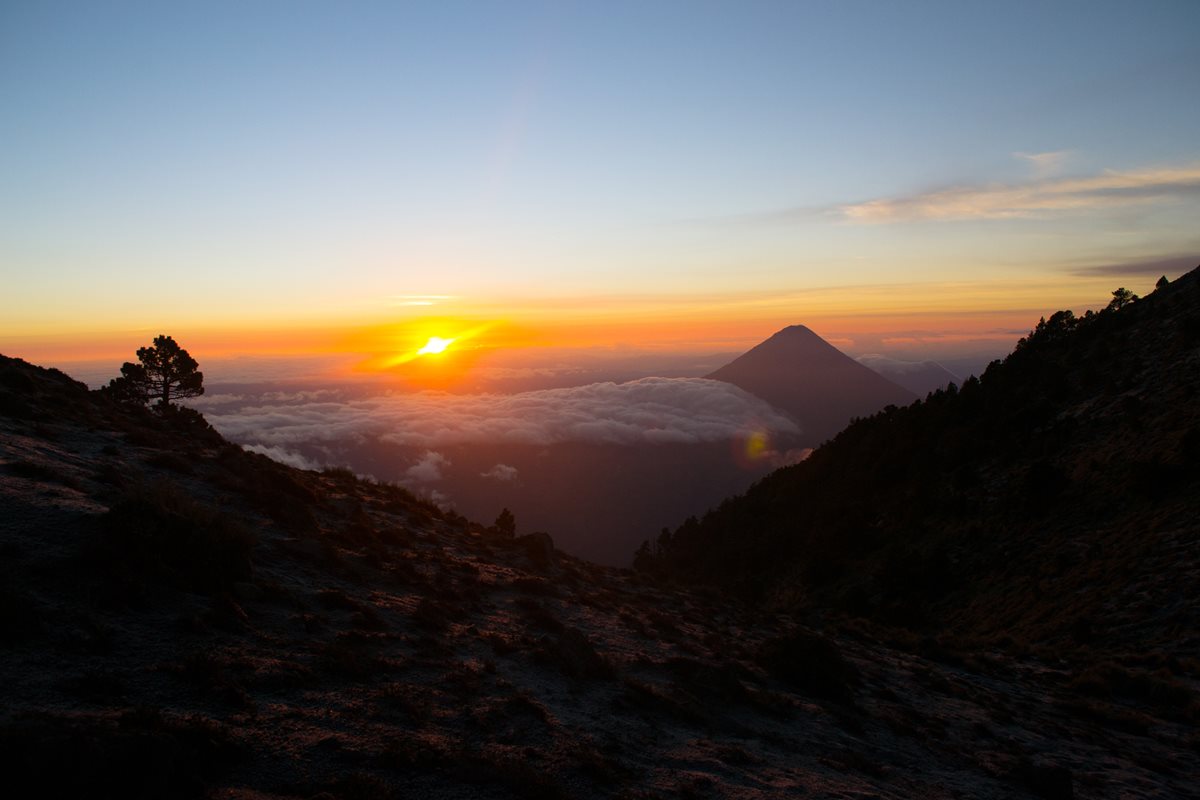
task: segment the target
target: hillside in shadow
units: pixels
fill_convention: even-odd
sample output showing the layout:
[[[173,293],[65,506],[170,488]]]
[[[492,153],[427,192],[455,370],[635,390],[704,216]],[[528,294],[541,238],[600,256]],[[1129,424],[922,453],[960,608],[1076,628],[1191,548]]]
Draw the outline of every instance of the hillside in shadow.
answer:
[[[1086,663],[1110,656],[1141,660],[1194,659],[1199,654],[1200,516],[1200,273],[1194,271],[1133,303],[1123,295],[1107,309],[1080,318],[1063,311],[1040,323],[1006,360],[994,362],[980,378],[855,422],[802,463],[776,472],[698,520],[689,520],[639,559],[642,569],[666,579],[718,586],[778,610],[822,609],[867,618],[883,624],[977,641],[1034,643]]]

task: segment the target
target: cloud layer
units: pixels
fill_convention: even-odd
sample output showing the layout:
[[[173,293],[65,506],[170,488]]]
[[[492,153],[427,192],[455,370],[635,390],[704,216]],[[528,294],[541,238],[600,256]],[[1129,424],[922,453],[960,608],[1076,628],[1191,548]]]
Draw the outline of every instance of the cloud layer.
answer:
[[[215,394],[199,398],[193,403],[219,431],[233,440],[284,451],[299,445],[334,445],[376,440],[433,450],[441,446],[470,443],[494,443],[548,445],[564,442],[620,444],[695,443],[729,440],[753,431],[799,433],[797,425],[764,402],[730,384],[696,378],[647,378],[622,384],[604,383],[507,395],[455,395],[433,392],[408,393],[362,398],[347,398],[311,393],[273,393],[255,398]],[[433,475],[442,465],[433,460],[416,465],[423,475]]]
[[[914,361],[897,359],[877,353],[870,353],[859,356],[856,360],[869,368],[886,376],[893,374],[911,374],[929,370],[930,368],[939,366],[935,362],[927,361]]]
[[[426,451],[418,461],[407,469],[405,475],[406,481],[424,483],[433,482],[443,479],[442,468],[450,466],[450,461],[440,453],[433,451]]]
[[[1183,167],[1126,171],[1107,170],[1098,176],[1045,179],[1019,185],[964,186],[930,191],[902,197],[878,199],[840,206],[839,210],[843,218],[851,222],[869,224],[922,221],[1029,218],[1060,212],[1091,210],[1128,205],[1183,195],[1200,196],[1200,164]],[[1034,159],[1053,154],[1039,154]]]
[[[1035,177],[1040,178],[1045,178],[1060,172],[1064,163],[1070,155],[1070,151],[1061,150],[1047,152],[1035,153],[1017,152],[1013,154],[1015,158],[1022,160],[1031,166]]]
[[[246,450],[264,455],[278,462],[303,470],[320,470],[324,465],[299,453],[278,446],[257,444],[245,445]]]
[[[1155,276],[1164,275],[1172,279],[1196,267],[1200,259],[1200,254],[1195,254],[1154,260],[1106,264],[1075,269],[1073,274],[1085,276],[1111,276],[1142,275]]]
[[[490,469],[480,474],[481,477],[490,478],[500,481],[509,482],[515,480],[518,476],[519,472],[517,468],[503,463],[498,463]]]

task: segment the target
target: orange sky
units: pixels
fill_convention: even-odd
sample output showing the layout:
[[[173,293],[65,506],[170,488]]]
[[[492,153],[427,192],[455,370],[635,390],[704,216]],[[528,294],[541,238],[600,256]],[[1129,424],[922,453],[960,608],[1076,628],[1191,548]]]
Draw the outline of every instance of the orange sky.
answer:
[[[111,323],[103,329],[64,329],[54,335],[27,335],[0,329],[0,351],[42,364],[102,360],[120,363],[159,332],[172,334],[200,360],[248,355],[279,356],[345,356],[344,361],[370,371],[413,353],[434,336],[458,339],[450,350],[497,353],[565,348],[593,348],[656,352],[717,352],[747,349],[784,326],[804,323],[845,351],[932,350],[934,355],[1006,348],[1041,316],[1063,307],[1078,311],[1104,306],[1114,281],[1108,278],[1032,279],[1024,280],[828,287],[768,293],[612,296],[560,298],[497,299],[439,296],[366,314],[359,318],[205,322],[200,319],[160,320],[157,324],[125,329]],[[1152,286],[1132,285],[1135,291],[1148,292]]]
[[[435,3],[289,4],[285,25],[273,4],[74,4],[68,16],[56,4],[28,3],[3,18],[0,93],[5,99],[0,189],[0,352],[51,365],[100,359],[118,365],[159,333],[171,334],[203,364],[237,355],[312,356],[369,366],[401,360],[429,339],[484,328],[452,349],[536,358],[554,348],[726,353],[748,348],[786,325],[802,323],[846,350],[938,355],[1009,346],[1044,313],[1101,306],[1120,284],[1145,294],[1163,271],[1172,279],[1200,261],[1200,149],[1196,96],[1198,3],[1175,3],[1169,13],[1134,13],[1131,4],[1089,4],[1086,16],[1068,4],[964,4],[915,10],[904,4],[799,3],[689,4],[687,16],[596,3],[472,3],[472,25]],[[1037,58],[1014,58],[1014,30],[1023,49]]]

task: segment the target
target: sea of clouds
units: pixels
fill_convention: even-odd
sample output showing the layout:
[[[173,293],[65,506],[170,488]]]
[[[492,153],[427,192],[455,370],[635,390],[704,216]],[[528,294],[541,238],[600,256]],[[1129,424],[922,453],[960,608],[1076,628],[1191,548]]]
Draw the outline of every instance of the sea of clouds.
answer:
[[[800,433],[795,423],[765,402],[731,384],[699,378],[650,378],[621,383],[605,382],[576,387],[505,394],[462,395],[428,391],[353,397],[338,390],[276,391],[247,395],[216,391],[191,401],[223,435],[256,451],[303,468],[314,468],[315,462],[295,452],[298,446],[332,447],[374,441],[433,450],[445,446],[475,443],[546,445],[574,442],[622,445],[703,443],[730,440],[757,432],[775,435]],[[442,465],[433,459],[417,471],[431,477]]]

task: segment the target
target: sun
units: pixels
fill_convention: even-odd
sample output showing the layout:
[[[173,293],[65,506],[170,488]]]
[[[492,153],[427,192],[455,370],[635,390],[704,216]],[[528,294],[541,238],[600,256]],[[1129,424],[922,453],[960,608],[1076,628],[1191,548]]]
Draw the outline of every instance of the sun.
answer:
[[[379,340],[376,354],[355,367],[355,371],[376,372],[391,371],[409,364],[413,375],[447,375],[451,372],[463,372],[483,350],[474,341],[497,323],[483,323],[468,327],[460,321],[441,319],[422,320],[373,332]],[[439,335],[432,335],[436,331]]]
[[[445,351],[455,340],[455,338],[444,338],[435,336],[431,336],[426,344],[417,351],[417,355],[437,354]]]

